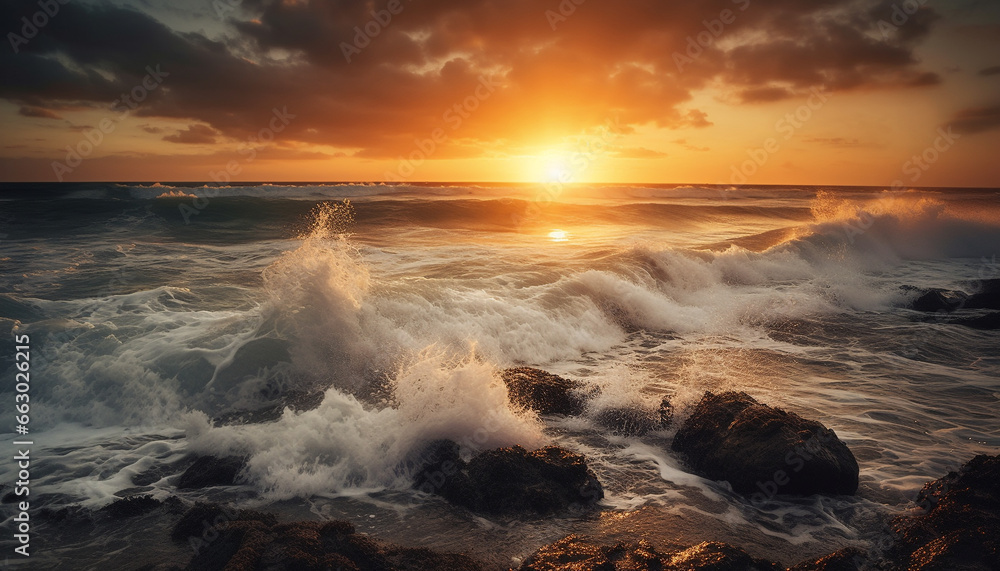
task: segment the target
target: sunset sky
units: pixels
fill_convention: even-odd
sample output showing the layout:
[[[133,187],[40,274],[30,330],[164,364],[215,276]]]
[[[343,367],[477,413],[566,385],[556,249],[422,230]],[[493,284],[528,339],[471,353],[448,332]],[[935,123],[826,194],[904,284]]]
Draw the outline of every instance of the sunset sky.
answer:
[[[632,1],[580,0],[114,0],[3,0],[0,16],[6,41],[0,52],[0,180],[248,181],[522,181],[872,185],[939,186],[1000,186],[1000,3],[995,1],[783,0]]]

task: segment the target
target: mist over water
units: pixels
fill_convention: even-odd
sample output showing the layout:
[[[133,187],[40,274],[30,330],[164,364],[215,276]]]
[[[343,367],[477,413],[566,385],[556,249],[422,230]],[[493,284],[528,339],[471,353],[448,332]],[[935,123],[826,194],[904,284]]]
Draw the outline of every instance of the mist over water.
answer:
[[[102,507],[151,467],[163,468],[148,492],[161,499],[176,493],[170,467],[189,453],[246,455],[245,487],[188,494],[305,514],[367,522],[388,539],[479,551],[501,563],[578,528],[659,528],[678,540],[741,537],[749,550],[799,558],[862,542],[888,515],[904,509],[922,484],[1000,445],[1000,345],[996,332],[975,330],[903,308],[920,287],[974,290],[982,280],[1000,277],[1000,192],[993,190],[914,190],[906,192],[846,188],[570,187],[554,203],[536,186],[259,185],[228,187],[97,184],[4,188],[0,253],[0,325],[32,337],[32,420],[41,462],[34,483],[41,505]],[[862,467],[857,498],[739,503],[722,485],[691,475],[669,450],[670,431],[633,439],[610,434],[594,421],[605,408],[670,398],[681,421],[706,390],[744,390],[763,402],[821,421],[849,445]],[[426,443],[443,437],[460,442],[466,455],[498,446],[559,444],[587,455],[608,493],[602,508],[618,519],[518,523],[474,521],[410,490],[414,456]],[[601,392],[580,419],[543,418],[512,406],[497,371],[524,364],[583,381]],[[287,394],[321,394],[319,407],[304,412],[287,408],[274,422],[224,426],[213,418],[281,403]],[[102,556],[83,539],[74,549],[97,562]],[[8,335],[3,368],[11,367]],[[16,475],[4,464],[3,483]]]

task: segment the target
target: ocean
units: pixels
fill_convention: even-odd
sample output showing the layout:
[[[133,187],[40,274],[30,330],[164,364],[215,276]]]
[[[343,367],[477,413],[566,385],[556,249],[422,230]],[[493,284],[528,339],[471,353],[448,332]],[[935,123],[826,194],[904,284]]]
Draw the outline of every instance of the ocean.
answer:
[[[6,459],[16,454],[14,439],[31,437],[32,569],[185,565],[192,547],[167,540],[176,517],[159,512],[124,522],[93,517],[92,526],[73,523],[121,496],[140,493],[270,511],[288,519],[344,518],[375,537],[407,545],[466,552],[499,569],[572,532],[618,539],[650,537],[666,547],[724,540],[788,565],[847,546],[869,546],[891,517],[908,511],[919,488],[981,453],[995,453],[1000,443],[1000,342],[997,331],[968,328],[949,314],[925,314],[906,307],[924,289],[975,291],[985,280],[1000,278],[1000,191],[993,189],[910,189],[841,187],[416,184],[7,184],[0,185],[0,399],[7,414],[0,428]],[[690,472],[670,447],[672,433],[704,391],[742,390],[765,403],[820,421],[847,443],[860,464],[860,489],[855,497],[784,498],[754,503]],[[517,443],[529,449],[552,443],[586,455],[607,495],[595,510],[549,518],[486,519],[411,490],[413,453],[442,437],[461,443],[465,454]],[[582,382],[600,392],[580,417],[543,417],[511,406],[498,370],[529,365]],[[242,485],[194,490],[176,490],[176,476],[191,453],[249,457]],[[666,396],[677,416],[673,429],[633,438],[614,434],[594,421],[608,407],[654,405]],[[30,434],[14,434],[16,334],[30,336]],[[315,395],[314,408],[286,409],[265,422],[221,422],[278,403],[289,395]],[[19,476],[16,462],[3,461],[0,476],[7,495]],[[5,498],[0,510],[10,530],[16,507]],[[6,553],[18,543],[4,536]]]

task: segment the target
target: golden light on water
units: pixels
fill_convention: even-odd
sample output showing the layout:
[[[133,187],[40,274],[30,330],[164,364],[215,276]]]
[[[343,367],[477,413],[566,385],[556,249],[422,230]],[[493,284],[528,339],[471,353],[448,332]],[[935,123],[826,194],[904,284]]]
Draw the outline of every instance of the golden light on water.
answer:
[[[557,242],[563,242],[568,241],[569,233],[563,230],[557,229],[549,232],[548,236],[552,241]]]

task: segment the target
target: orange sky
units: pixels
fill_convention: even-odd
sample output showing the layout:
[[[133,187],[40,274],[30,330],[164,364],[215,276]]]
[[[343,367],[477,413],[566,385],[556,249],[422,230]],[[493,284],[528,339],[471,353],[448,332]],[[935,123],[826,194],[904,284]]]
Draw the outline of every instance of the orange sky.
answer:
[[[0,8],[8,43],[0,57],[0,177],[4,180],[260,181],[333,180],[638,182],[943,186],[1000,186],[1000,6],[975,0],[948,3],[871,1],[711,0],[706,2],[565,0],[402,0],[363,2],[336,0],[186,0],[155,8],[89,1],[61,4],[57,14],[38,18],[38,2],[15,0]],[[31,34],[22,17],[45,23]]]

